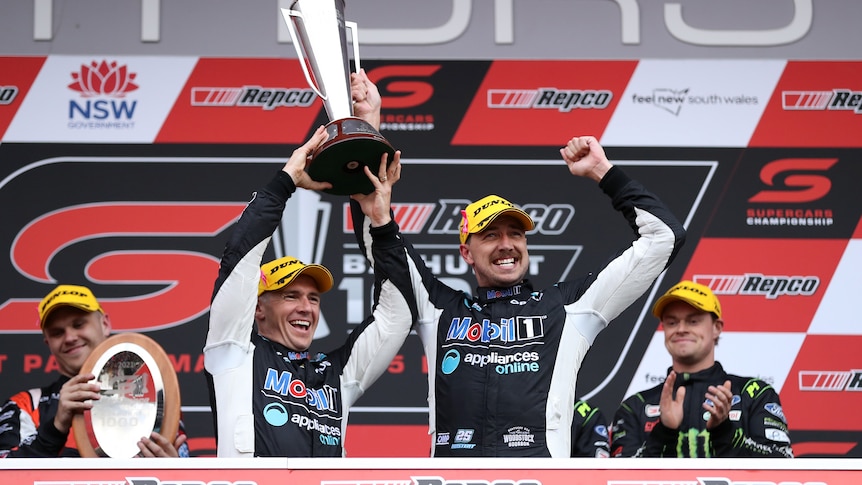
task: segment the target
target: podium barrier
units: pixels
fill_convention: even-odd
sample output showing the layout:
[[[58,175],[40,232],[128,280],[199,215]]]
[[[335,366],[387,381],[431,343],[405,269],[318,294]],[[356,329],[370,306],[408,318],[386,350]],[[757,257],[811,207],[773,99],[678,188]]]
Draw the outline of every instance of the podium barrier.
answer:
[[[221,459],[217,458],[125,459],[70,458],[66,459],[8,459],[0,461],[4,485],[588,485],[856,485],[862,482],[862,460],[834,458],[760,459],[606,459],[578,458],[565,459],[537,458],[510,459],[500,458],[442,459],[420,458],[293,458]]]

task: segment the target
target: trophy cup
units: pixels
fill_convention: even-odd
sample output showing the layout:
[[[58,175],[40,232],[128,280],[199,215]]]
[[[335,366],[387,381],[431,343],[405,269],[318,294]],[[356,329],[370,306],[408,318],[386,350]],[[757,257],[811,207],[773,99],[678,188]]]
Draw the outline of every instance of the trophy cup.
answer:
[[[152,431],[158,432],[173,442],[178,430],[180,417],[180,397],[177,376],[165,352],[156,342],[142,334],[131,333],[113,335],[97,346],[82,366],[81,373],[94,373],[96,383],[100,385],[101,398],[94,401],[91,409],[74,416],[72,427],[78,450],[82,457],[132,458],[139,453],[137,442],[143,437],[148,437]]]
[[[333,187],[323,191],[334,195],[369,194],[375,189],[364,173],[363,167],[367,165],[376,175],[383,153],[388,153],[390,161],[396,152],[389,142],[369,123],[354,116],[350,87],[350,71],[347,47],[346,29],[350,29],[352,36],[353,54],[355,71],[360,71],[357,28],[355,22],[344,22],[344,0],[295,0],[290,9],[281,10],[308,84],[323,101],[330,122],[326,126],[329,138],[314,151],[308,172],[313,180],[330,182]]]

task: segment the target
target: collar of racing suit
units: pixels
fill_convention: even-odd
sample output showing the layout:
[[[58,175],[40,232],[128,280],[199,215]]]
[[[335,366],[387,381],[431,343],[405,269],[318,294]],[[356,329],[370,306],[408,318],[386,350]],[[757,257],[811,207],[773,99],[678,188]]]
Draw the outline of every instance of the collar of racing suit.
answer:
[[[717,360],[711,367],[695,373],[678,373],[675,385],[675,387],[701,382],[713,383],[716,379],[717,376],[722,376],[727,375],[720,363]],[[673,367],[667,369],[669,374]]]
[[[519,283],[508,287],[477,287],[477,299],[483,304],[490,303],[499,300],[512,300],[510,299],[524,300],[528,299],[533,293],[533,287],[531,282],[525,279]]]
[[[312,355],[309,351],[294,351],[279,343],[266,338],[258,333],[255,333],[257,337],[271,345],[274,351],[286,361],[297,361],[308,360],[311,362],[320,362],[326,359],[326,355],[323,353],[317,353]]]

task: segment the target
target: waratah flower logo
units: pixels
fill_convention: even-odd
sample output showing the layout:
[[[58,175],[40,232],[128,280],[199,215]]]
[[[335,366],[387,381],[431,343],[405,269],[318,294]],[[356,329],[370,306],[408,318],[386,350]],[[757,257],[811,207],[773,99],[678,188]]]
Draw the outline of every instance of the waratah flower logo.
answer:
[[[132,82],[136,78],[136,73],[130,73],[125,65],[119,66],[116,61],[109,63],[103,60],[99,63],[93,61],[89,65],[82,65],[80,71],[71,73],[74,82],[68,85],[69,88],[79,92],[85,97],[104,95],[115,97],[123,97],[126,93],[138,89],[137,85]]]

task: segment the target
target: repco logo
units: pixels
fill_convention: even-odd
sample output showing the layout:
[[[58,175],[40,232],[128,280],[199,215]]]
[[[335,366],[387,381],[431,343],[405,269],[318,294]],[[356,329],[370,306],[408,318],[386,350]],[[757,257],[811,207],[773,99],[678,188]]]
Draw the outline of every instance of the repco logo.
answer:
[[[396,109],[411,108],[419,106],[430,100],[434,93],[434,87],[428,80],[440,69],[441,65],[393,65],[375,68],[368,73],[369,78],[373,79],[380,90],[383,106],[387,109]]]
[[[533,106],[536,108],[545,108],[556,109],[562,112],[568,112],[574,109],[603,109],[608,107],[613,97],[612,92],[608,90],[562,90],[554,88],[541,88]]]
[[[747,273],[743,275],[695,275],[692,280],[710,287],[716,294],[725,295],[763,296],[769,299],[775,299],[781,296],[813,296],[819,287],[820,278],[812,275],[806,276],[766,275],[758,273]]]
[[[838,158],[791,158],[776,160],[765,165],[760,172],[760,180],[765,184],[776,189],[770,190],[762,190],[747,200],[753,203],[798,203],[815,201],[825,196],[831,189],[831,179],[823,174],[837,163]]]
[[[16,86],[0,86],[0,105],[8,105],[12,103],[15,99],[19,90]]]
[[[438,199],[437,204],[421,203],[393,203],[392,207],[397,221],[404,233],[419,234],[426,230],[428,234],[445,234],[457,236],[462,218],[461,211],[472,202],[465,199]],[[527,234],[555,235],[564,234],[575,214],[575,207],[570,204],[554,204],[529,203],[518,206],[529,214],[536,227]],[[349,204],[344,204],[342,229],[345,234],[353,233],[353,225],[349,210]]]
[[[534,229],[527,234],[557,235],[564,233],[575,213],[574,206],[567,204],[551,204],[530,203],[519,206],[531,217],[535,225]],[[428,229],[428,234],[450,234],[457,235],[461,221],[461,210],[468,205],[471,201],[458,199],[439,199],[440,209],[435,215]]]
[[[258,485],[253,481],[241,481],[231,482],[222,480],[209,482],[205,482],[198,480],[163,480],[153,477],[126,477],[127,485]],[[110,483],[115,484],[119,482],[106,482],[87,480],[85,482],[95,485],[101,485]],[[41,482],[33,482],[37,484]]]

